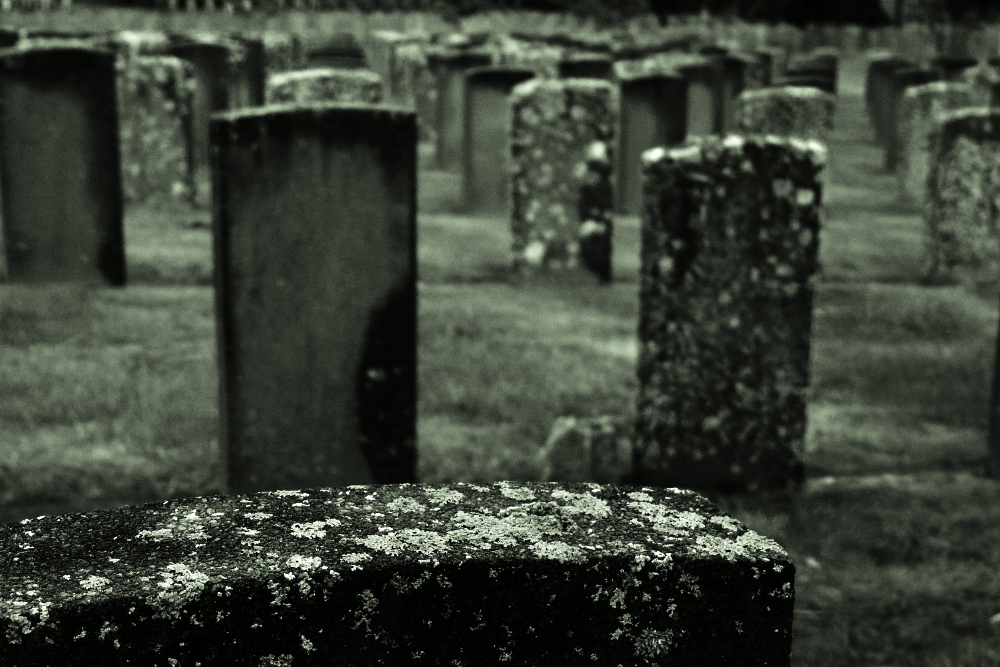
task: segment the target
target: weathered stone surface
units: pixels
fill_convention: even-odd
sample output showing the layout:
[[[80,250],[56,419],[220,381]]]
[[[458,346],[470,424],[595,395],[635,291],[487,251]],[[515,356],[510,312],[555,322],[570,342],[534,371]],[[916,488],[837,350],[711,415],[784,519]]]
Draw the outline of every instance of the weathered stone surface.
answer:
[[[182,202],[189,203],[194,190],[192,152],[192,103],[194,91],[193,67],[187,61],[171,56],[135,56],[116,60],[119,126],[121,138],[122,188],[127,205],[147,202],[159,205],[168,205]]]
[[[920,67],[895,69],[890,73],[889,90],[884,111],[884,135],[885,157],[884,165],[887,172],[894,172],[898,169],[901,160],[903,141],[899,124],[899,111],[905,91],[908,87],[926,84],[938,80],[939,74],[935,71]]]
[[[997,203],[1000,199],[1000,111],[984,107],[953,110],[940,115],[931,139],[933,154],[927,185],[927,204],[925,208],[929,262],[925,278],[930,282],[983,277],[995,278],[1000,272],[1000,245],[997,228]]]
[[[836,100],[834,95],[813,87],[791,87],[777,86],[745,91],[738,97],[736,131],[749,134],[760,134],[815,139],[825,142],[833,129]]]
[[[799,458],[805,434],[805,392],[808,386],[813,284],[817,263],[821,189],[818,179],[826,149],[819,142],[771,137],[731,135],[725,139],[707,137],[689,140],[690,146],[671,150],[655,149],[646,153],[646,204],[642,234],[638,376],[639,386],[635,481],[728,493],[787,488],[801,482],[802,468]]]
[[[59,46],[19,46],[0,54],[0,138],[0,178],[3,184],[2,216],[8,278],[15,282],[67,281],[122,286],[126,281],[120,160],[120,138],[116,106],[115,53],[103,49]]]
[[[889,102],[892,92],[891,74],[894,70],[914,67],[917,63],[886,53],[875,53],[869,60],[865,84],[865,95],[867,108],[872,122],[876,141],[884,147],[886,142],[886,136],[889,126]]]
[[[436,82],[436,140],[435,163],[439,168],[452,170],[460,168],[463,154],[465,95],[465,80],[466,72],[472,69],[493,64],[492,54],[486,49],[456,51],[449,49],[436,49],[429,52],[428,63]]]
[[[975,106],[989,106],[1000,99],[1000,72],[995,65],[988,62],[982,62],[959,73],[956,79],[971,86],[973,90],[973,101]]]
[[[600,163],[610,164],[616,123],[617,91],[609,82],[591,79],[545,80],[536,78],[515,86],[511,94],[513,179],[512,225],[514,266],[519,269],[544,268],[572,268],[580,265],[582,239],[595,245],[602,239],[608,243],[607,275],[610,279],[610,226],[600,221],[613,207],[610,188],[601,188]],[[593,187],[586,198],[582,196],[581,188],[588,183]],[[598,272],[603,270],[601,261],[594,265]],[[581,217],[581,201],[587,206]]]
[[[779,544],[750,530],[701,497],[685,489],[499,482],[489,485],[461,484],[353,486],[188,499],[0,524],[0,661],[5,667],[111,665],[343,665],[558,665],[566,667],[668,664],[678,667],[787,667],[790,663],[795,568]]]
[[[268,104],[284,104],[317,102],[321,101],[338,102],[369,103],[373,104],[381,102],[383,98],[382,82],[378,74],[369,70],[358,69],[314,68],[310,69],[274,74],[268,80],[266,98]]]
[[[946,111],[959,108],[974,106],[974,92],[972,86],[959,82],[939,81],[907,88],[899,108],[899,129],[902,140],[899,174],[900,178],[900,189],[904,199],[921,205],[925,204],[932,149],[931,136],[937,124],[939,116]]]
[[[615,417],[604,416],[593,418],[560,417],[556,420],[543,447],[537,456],[542,469],[541,481],[572,482],[595,482],[603,484],[620,484],[632,470],[634,431],[634,421]]]
[[[265,56],[265,79],[276,73],[302,69],[306,67],[305,57],[302,50],[300,39],[296,35],[275,31],[265,31],[259,35],[264,44]]]

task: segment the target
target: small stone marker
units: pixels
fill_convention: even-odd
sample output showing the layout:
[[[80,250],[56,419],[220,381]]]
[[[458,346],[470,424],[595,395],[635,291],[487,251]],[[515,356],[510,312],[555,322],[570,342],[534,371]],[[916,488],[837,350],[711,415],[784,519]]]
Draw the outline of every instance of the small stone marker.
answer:
[[[492,484],[374,485],[193,498],[72,515],[38,518],[0,526],[0,662],[8,667],[165,664],[248,667],[283,665],[549,665],[790,667],[795,567],[781,545],[748,529],[699,495],[686,490],[574,484],[497,482]]]
[[[875,134],[876,141],[885,148],[886,135],[890,126],[888,117],[889,101],[892,91],[891,75],[894,70],[915,67],[916,63],[888,54],[876,54],[869,61],[865,85],[865,98]]]
[[[0,182],[4,241],[8,278],[13,282],[56,282],[126,284],[121,184],[119,130],[116,106],[115,55],[108,50],[53,45],[0,50],[0,138]]]
[[[465,211],[477,214],[510,215],[511,176],[509,143],[510,135],[510,105],[508,99],[514,86],[535,77],[535,72],[523,69],[493,68],[479,68],[468,71],[465,86],[467,105],[463,115],[466,124],[463,145],[463,189]]]
[[[899,118],[899,108],[906,90],[910,86],[921,85],[937,80],[939,76],[936,71],[919,68],[903,68],[893,70],[890,76],[890,91],[885,112],[885,169],[889,172],[895,172],[900,163],[903,140],[900,133]]]
[[[814,87],[791,87],[777,86],[743,92],[738,99],[736,129],[743,134],[759,134],[814,139],[826,142],[833,129],[836,104],[836,99],[834,95]]]
[[[122,187],[126,204],[150,203],[167,206],[182,202],[189,203],[194,190],[192,143],[192,97],[193,67],[189,62],[172,56],[134,56],[117,60],[118,74],[117,82],[119,118],[121,139]]]
[[[596,246],[582,264],[603,281],[610,281],[611,239],[610,218],[604,219],[613,206],[611,187],[601,187],[600,163],[610,167],[616,120],[617,90],[609,82],[593,79],[535,79],[516,85],[511,94],[513,179],[512,220],[514,267],[521,270],[538,268],[567,269],[581,266],[582,244]],[[585,198],[583,188],[589,184],[591,189]],[[610,178],[610,168],[606,168],[605,177]],[[582,201],[587,210],[580,211]]]
[[[416,307],[415,266],[415,116],[394,107],[367,105],[273,106],[216,115],[212,128],[215,151],[215,260],[223,436],[229,456],[228,492],[244,492],[375,481],[381,483],[415,481]]]
[[[808,387],[813,278],[817,270],[820,194],[819,174],[826,149],[817,142],[772,137],[731,135],[725,138],[702,137],[674,150],[654,149],[646,153],[646,204],[642,235],[638,377],[639,391],[634,477],[626,483],[662,484],[722,493],[784,491],[802,481],[801,451],[805,434],[805,392]]]
[[[462,142],[464,137],[465,123],[463,115],[465,110],[465,74],[467,70],[492,64],[492,57],[489,53],[470,51],[453,52],[449,51],[436,51],[429,56],[429,63],[436,80],[436,143],[435,164],[439,169],[454,170],[460,168],[463,155]]]
[[[688,82],[677,74],[620,78],[620,114],[619,147],[616,165],[617,169],[616,210],[620,213],[628,215],[640,215],[643,201],[643,172],[641,155],[648,149],[659,146],[671,146],[683,142],[687,135]]]
[[[306,48],[307,67],[315,68],[358,69],[367,67],[366,57],[363,49],[352,33],[339,33],[325,37]]]
[[[266,98],[269,104],[281,104],[323,102],[339,102],[376,104],[383,101],[383,86],[379,75],[369,70],[359,69],[316,68],[275,74],[268,79]]]
[[[634,433],[634,421],[615,417],[603,416],[591,418],[559,417],[555,422],[543,447],[539,452],[538,459],[542,472],[540,481],[575,482],[595,482],[603,484],[620,484],[632,472],[632,464]]]
[[[973,90],[970,85],[953,81],[940,81],[906,88],[899,110],[899,122],[902,145],[899,171],[901,192],[905,200],[923,206],[926,200],[927,185],[932,155],[931,137],[941,114],[949,110],[973,106]]]
[[[960,109],[944,112],[938,118],[931,142],[933,152],[928,183],[925,217],[928,240],[929,261],[925,280],[932,283],[955,280],[958,269],[975,279],[982,275],[994,280],[1000,273],[1000,243],[997,227],[997,203],[1000,199],[1000,110],[983,107]]]

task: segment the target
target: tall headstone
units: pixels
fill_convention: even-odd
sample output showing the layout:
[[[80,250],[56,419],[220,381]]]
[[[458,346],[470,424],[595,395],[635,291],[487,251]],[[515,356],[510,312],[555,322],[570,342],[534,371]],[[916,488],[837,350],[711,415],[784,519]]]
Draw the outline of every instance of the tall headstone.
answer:
[[[628,215],[638,215],[642,209],[643,176],[641,155],[647,150],[659,146],[670,146],[683,142],[687,134],[688,85],[686,80],[678,75],[656,75],[620,79],[620,122],[616,160],[616,171],[617,181],[615,191],[617,212]]]
[[[933,70],[918,67],[894,69],[890,76],[890,91],[885,112],[885,156],[884,165],[887,172],[895,172],[899,165],[902,147],[902,140],[899,122],[899,108],[906,90],[910,86],[926,84],[939,79],[939,74]]]
[[[771,137],[730,135],[726,138],[702,137],[674,150],[654,149],[646,153],[646,204],[642,233],[638,377],[639,391],[634,474],[629,483],[684,487],[722,493],[786,490],[802,481],[801,454],[805,433],[814,275],[818,269],[819,214],[821,187],[818,178],[826,150],[817,142]]]
[[[434,54],[428,59],[436,80],[436,145],[435,162],[438,169],[455,170],[461,165],[464,128],[465,93],[464,88],[466,71],[478,67],[486,66],[492,64],[492,55],[483,52],[467,51],[456,52],[447,51]]]
[[[261,106],[265,103],[266,73],[266,53],[263,39],[236,35],[232,41],[233,47],[230,61],[229,84],[227,92],[227,109],[233,109]]]
[[[718,106],[720,98],[716,93],[717,83],[716,69],[710,62],[706,61],[685,63],[677,67],[677,71],[688,81],[688,109],[686,123],[688,136],[698,136],[716,134],[722,130],[718,124],[723,116]]]
[[[533,271],[537,269],[572,270],[581,267],[604,282],[610,281],[611,221],[602,211],[609,211],[614,207],[610,187],[600,187],[601,180],[609,180],[616,126],[617,90],[609,82],[593,79],[546,79],[536,78],[517,85],[511,92],[512,207],[513,263],[516,270]]]
[[[121,185],[119,131],[116,104],[115,55],[102,49],[51,45],[0,50],[0,155],[0,205],[8,278],[17,282],[69,281],[83,283],[122,285],[126,282]]]
[[[510,118],[509,97],[513,87],[536,76],[533,70],[500,68],[482,68],[469,71],[466,81],[465,139],[463,143],[463,183],[464,207],[469,213],[500,215],[509,215],[511,186],[510,153]]]
[[[326,67],[346,69],[354,69],[367,67],[366,57],[363,49],[352,33],[338,33],[321,38],[305,47],[307,66],[311,68],[321,68]]]
[[[865,99],[877,143],[885,148],[887,140],[887,134],[890,124],[888,120],[893,87],[892,80],[892,72],[898,69],[911,68],[915,66],[913,62],[887,54],[882,53],[874,55],[869,61],[865,84]]]
[[[1000,199],[1000,110],[983,107],[951,110],[939,115],[930,141],[933,151],[927,190],[927,204],[924,209],[928,242],[929,260],[925,280],[932,283],[967,278],[973,283],[981,277],[994,280],[1000,275],[1000,234],[998,230],[997,203]]]
[[[212,124],[215,193],[214,250],[221,390],[222,440],[228,453],[227,493],[368,483],[415,482],[416,320],[415,243],[416,130],[414,113],[388,106],[327,104],[261,108],[216,115]]]

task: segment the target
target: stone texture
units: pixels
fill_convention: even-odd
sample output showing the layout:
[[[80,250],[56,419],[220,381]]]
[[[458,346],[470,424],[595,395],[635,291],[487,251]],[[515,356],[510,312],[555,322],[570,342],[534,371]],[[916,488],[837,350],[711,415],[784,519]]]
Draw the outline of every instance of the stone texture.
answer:
[[[182,203],[189,204],[194,188],[192,154],[192,103],[194,91],[193,67],[187,62],[173,56],[137,56],[116,60],[119,126],[121,138],[122,186],[126,204],[150,203],[160,206]]]
[[[1000,111],[984,107],[954,110],[941,115],[931,139],[934,152],[929,176],[925,214],[929,260],[925,279],[930,282],[987,278],[1000,276],[1000,251],[997,228],[997,203],[1000,199]]]
[[[732,135],[724,139],[706,136],[674,150],[654,149],[646,153],[646,206],[642,234],[638,376],[639,386],[635,481],[726,493],[787,489],[801,482],[803,468],[799,459],[805,434],[805,392],[808,386],[813,284],[817,263],[821,189],[818,178],[826,151],[819,142],[757,136],[744,138]]]
[[[275,74],[268,79],[266,98],[268,104],[284,104],[317,102],[321,101],[334,102],[367,103],[373,104],[381,102],[383,98],[382,82],[378,74],[364,69],[313,68],[309,69]]]
[[[595,665],[701,667],[789,667],[795,568],[779,544],[750,530],[695,493],[672,488],[499,482],[492,484],[379,485],[275,491],[243,496],[201,497],[80,514],[38,518],[0,527],[0,661],[5,667],[111,665],[284,665],[360,667],[374,665]]]
[[[899,122],[899,111],[905,92],[909,87],[921,85],[937,80],[939,76],[937,72],[919,67],[912,68],[901,68],[893,70],[890,75],[889,90],[884,111],[884,136],[885,158],[884,164],[886,172],[894,172],[899,168],[903,147],[903,139]]]
[[[925,203],[932,151],[931,136],[937,124],[939,116],[946,111],[974,105],[974,92],[972,86],[960,82],[940,81],[907,88],[899,109],[899,123],[902,146],[899,171],[901,192],[905,200],[921,205]]]
[[[836,101],[836,96],[813,87],[789,87],[780,86],[745,91],[738,97],[736,126],[738,132],[750,134],[766,134],[807,139],[815,139],[825,142],[833,129]]]
[[[603,484],[620,484],[632,471],[634,420],[607,416],[591,418],[560,417],[555,422],[543,447],[537,458],[542,470],[541,481],[572,482],[595,482]]]
[[[518,269],[545,268],[554,269],[580,267],[582,239],[596,246],[601,239],[607,239],[607,276],[610,280],[610,227],[601,221],[613,205],[610,188],[601,188],[601,162],[610,165],[616,123],[617,91],[609,82],[590,79],[544,80],[536,78],[515,86],[511,94],[513,182],[512,222],[514,266]],[[591,264],[600,276],[604,262],[600,256]],[[582,187],[589,184],[592,189],[583,197]],[[581,217],[581,201],[587,206]]]

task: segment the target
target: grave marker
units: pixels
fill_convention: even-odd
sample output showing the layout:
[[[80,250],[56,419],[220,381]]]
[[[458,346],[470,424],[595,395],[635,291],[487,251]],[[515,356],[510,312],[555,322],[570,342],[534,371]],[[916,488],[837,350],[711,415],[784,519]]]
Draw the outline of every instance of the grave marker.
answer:
[[[292,103],[327,102],[378,103],[383,100],[383,91],[382,82],[378,74],[368,70],[354,69],[314,68],[310,69],[274,74],[268,80],[266,99],[269,104],[288,104]]]
[[[908,87],[932,82],[939,79],[938,72],[921,68],[900,68],[892,71],[890,75],[890,88],[885,111],[885,170],[894,173],[899,165],[902,147],[902,139],[899,124],[899,109],[904,94]]]
[[[836,99],[834,95],[814,87],[786,87],[776,86],[743,92],[738,99],[736,127],[740,133],[771,135],[819,140],[825,143],[833,129],[836,104]]]
[[[678,65],[676,69],[688,81],[688,109],[686,123],[688,136],[710,135],[720,132],[719,124],[724,114],[718,107],[720,99],[716,92],[717,82],[716,68],[706,59],[699,62],[686,62]]]
[[[465,93],[464,86],[466,71],[478,67],[483,67],[492,64],[492,55],[484,52],[461,52],[437,51],[429,55],[429,63],[435,78],[437,95],[435,117],[437,124],[435,163],[439,169],[454,170],[461,165],[464,128]]]
[[[575,54],[559,62],[557,66],[557,73],[560,78],[584,78],[609,80],[613,78],[614,63],[610,57],[604,55],[582,54]]]
[[[415,270],[415,120],[414,113],[382,105],[318,105],[267,107],[216,115],[212,126],[215,184],[214,248],[221,389],[222,439],[228,454],[228,493],[328,485],[415,481],[416,303]]]
[[[465,208],[468,212],[480,214],[509,215],[511,186],[510,153],[510,111],[509,96],[514,86],[536,76],[533,70],[500,68],[471,69],[467,75],[465,86],[467,101],[465,113],[465,139],[463,143],[463,191]]]
[[[265,103],[266,74],[266,53],[263,39],[236,35],[232,39],[233,48],[230,57],[229,84],[227,90],[227,109],[233,109],[260,106]]]
[[[115,55],[109,50],[50,45],[0,50],[0,143],[0,202],[8,279],[15,282],[44,282],[57,281],[121,285],[126,282],[121,185],[119,131],[116,107]]]
[[[662,75],[658,76],[643,76],[620,79],[620,124],[616,168],[617,182],[615,191],[617,212],[628,215],[639,215],[642,208],[643,173],[641,156],[646,150],[658,146],[670,146],[683,142],[687,133],[686,123],[688,112],[688,83],[679,75]]]
[[[315,41],[305,49],[307,66],[311,68],[319,68],[358,69],[367,67],[365,52],[351,33],[339,33],[323,37]]]
[[[805,392],[808,386],[813,283],[817,262],[821,186],[818,180],[825,151],[821,143],[771,137],[701,137],[676,150],[654,149],[646,153],[646,204],[642,233],[638,375],[639,391],[634,474],[625,483],[674,485],[724,494],[763,491],[787,491],[803,481],[800,457],[805,433]]]
[[[286,665],[600,665],[639,666],[665,663],[706,667],[790,667],[795,567],[779,544],[746,528],[700,496],[685,490],[572,484],[499,482],[492,484],[374,485],[193,498],[0,525],[0,661],[5,667],[164,664],[247,667]]]

